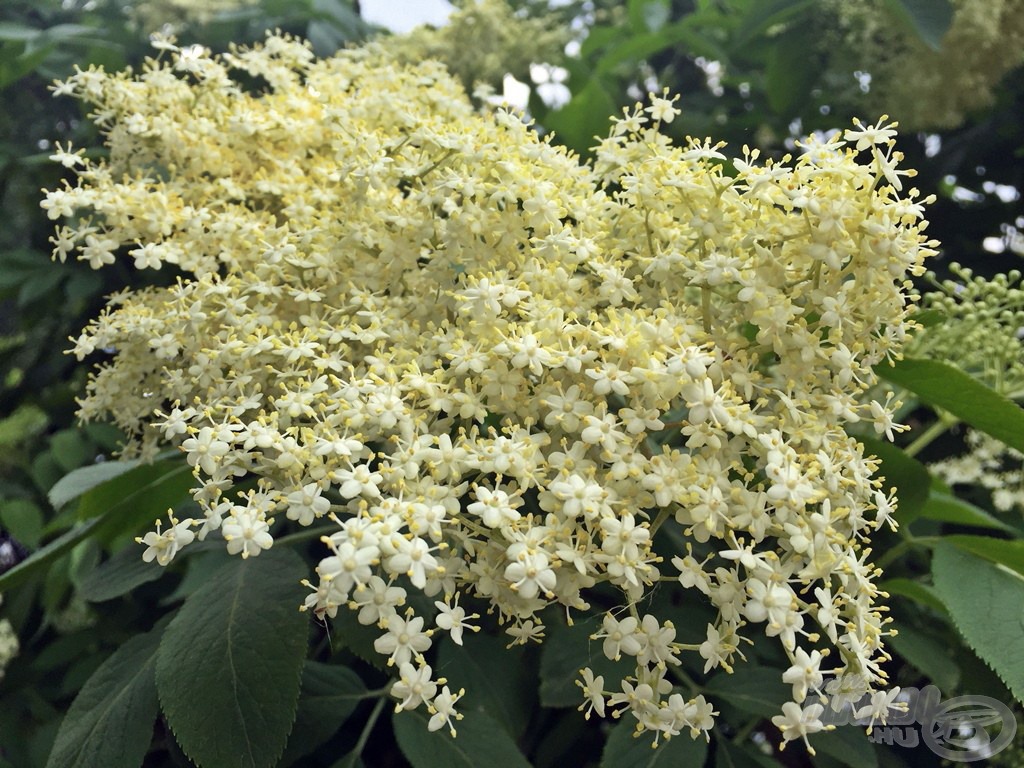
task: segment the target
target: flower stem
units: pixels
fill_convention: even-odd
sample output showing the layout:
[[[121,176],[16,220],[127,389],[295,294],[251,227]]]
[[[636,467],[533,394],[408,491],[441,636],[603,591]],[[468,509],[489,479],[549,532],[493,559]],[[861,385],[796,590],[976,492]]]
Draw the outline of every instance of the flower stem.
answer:
[[[919,453],[936,439],[944,434],[951,428],[959,423],[959,419],[944,413],[938,413],[938,419],[923,432],[908,446],[904,450],[907,456],[914,457]]]

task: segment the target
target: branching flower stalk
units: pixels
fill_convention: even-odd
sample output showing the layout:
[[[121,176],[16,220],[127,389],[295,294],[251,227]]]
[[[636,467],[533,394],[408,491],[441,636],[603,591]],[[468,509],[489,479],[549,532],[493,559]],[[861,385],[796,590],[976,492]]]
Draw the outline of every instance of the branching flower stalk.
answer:
[[[683,650],[672,622],[645,611],[644,596],[665,577],[700,592],[718,612],[697,651],[711,669],[733,669],[753,632],[776,638],[792,662],[793,706],[776,719],[788,740],[814,731],[814,708],[798,710],[827,670],[872,690],[884,684],[886,622],[865,544],[893,510],[875,461],[843,426],[858,420],[890,432],[893,403],[859,403],[878,362],[897,356],[913,323],[907,280],[932,252],[916,190],[901,193],[890,125],[858,126],[826,142],[802,144],[800,157],[760,164],[755,150],[729,163],[716,144],[695,139],[676,147],[658,129],[679,113],[664,95],[613,120],[592,164],[546,142],[513,112],[477,110],[439,65],[396,66],[382,48],[353,49],[318,62],[299,41],[273,35],[263,45],[217,57],[160,43],[169,56],[135,73],[78,72],[56,89],[89,102],[111,148],[108,161],[77,160],[75,182],[47,193],[43,205],[60,225],[56,257],[174,272],[173,286],[118,292],[74,344],[79,359],[104,354],[80,403],[82,419],[109,418],[131,436],[124,455],[149,458],[167,442],[179,447],[194,470],[200,514],[147,535],[146,557],[165,564],[194,540],[223,535],[230,550],[251,558],[274,544],[281,516],[300,526],[332,524],[304,607],[325,618],[349,610],[381,632],[375,646],[398,672],[393,691],[399,709],[429,708],[431,728],[456,728],[458,694],[440,687],[425,657],[440,632],[460,643],[486,607],[517,644],[543,640],[548,606],[573,614],[587,612],[595,585],[612,585],[622,597],[595,635],[609,658],[630,657],[636,665],[622,681],[582,672],[583,709],[629,715],[657,739],[708,733],[717,714],[702,696],[672,683]],[[438,614],[418,615],[406,602],[413,591],[432,597]],[[671,525],[693,545],[682,552],[663,533]]]

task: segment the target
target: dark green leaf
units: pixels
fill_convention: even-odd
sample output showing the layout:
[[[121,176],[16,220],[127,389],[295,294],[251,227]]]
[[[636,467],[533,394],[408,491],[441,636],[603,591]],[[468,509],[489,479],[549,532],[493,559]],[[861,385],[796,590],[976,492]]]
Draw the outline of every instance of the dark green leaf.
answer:
[[[927,501],[920,510],[920,517],[937,521],[977,527],[981,527],[1000,530],[1006,532],[1014,532],[1013,528],[987,512],[957,497],[936,492],[932,492]]]
[[[885,486],[895,486],[899,502],[896,518],[900,524],[907,524],[919,516],[922,508],[929,496],[930,476],[927,469],[923,464],[889,442],[869,437],[859,439],[865,446],[866,452],[879,458],[882,462],[878,473],[885,477]]]
[[[878,768],[878,758],[864,728],[853,726],[841,726],[832,731],[818,733],[809,737],[810,744],[817,750],[831,757],[852,768]]]
[[[951,692],[960,682],[960,669],[951,657],[949,647],[933,637],[899,621],[895,625],[898,633],[887,640],[887,646],[893,649],[914,667],[945,692]]]
[[[815,0],[755,0],[749,4],[748,9],[733,39],[733,46],[739,48],[745,46],[753,37],[761,35],[774,26],[793,20],[813,8]]]
[[[59,509],[72,500],[92,489],[102,484],[127,473],[139,466],[140,462],[136,460],[129,461],[109,461],[79,468],[62,477],[50,490],[48,496],[50,502],[55,509]]]
[[[81,689],[62,722],[47,764],[48,768],[87,768],[131,766],[140,766],[151,743],[158,706],[154,676],[155,656],[163,627],[129,640],[98,668]]]
[[[464,712],[464,719],[456,723],[457,737],[452,739],[446,727],[434,732],[428,731],[428,716],[421,708],[413,711],[396,713],[392,720],[393,727],[398,744],[406,758],[414,768],[479,768],[483,763],[489,768],[530,768],[529,764],[505,730],[489,716],[479,711]]]
[[[629,0],[628,7],[628,13],[631,27],[637,32],[655,32],[662,28],[671,16],[671,6],[669,0]]]
[[[366,687],[356,673],[344,666],[306,660],[302,673],[301,692],[295,724],[289,736],[287,746],[281,761],[282,766],[291,765],[298,759],[310,753],[330,738],[349,717],[361,701],[365,699]]]
[[[613,728],[605,745],[601,763],[602,768],[701,768],[704,764],[707,752],[707,743],[702,735],[693,740],[688,732],[684,732],[668,740],[661,739],[658,747],[653,747],[653,735],[648,732],[634,738],[636,720],[630,716],[626,716]]]
[[[779,768],[779,764],[756,749],[738,746],[725,738],[718,738],[716,742],[716,755],[715,768],[749,768],[754,765],[764,766],[766,768]]]
[[[77,510],[78,519],[87,519],[109,512],[131,515],[132,519],[153,520],[164,516],[167,509],[176,506],[189,497],[187,491],[195,484],[191,469],[184,461],[173,459],[138,466],[113,480],[96,487],[82,495]]]
[[[462,701],[462,711],[477,709],[486,713],[504,726],[513,737],[519,737],[526,728],[535,704],[533,693],[537,687],[536,673],[527,665],[521,645],[508,650],[503,639],[481,634],[472,634],[467,632],[464,637],[464,646],[457,645],[448,638],[442,643],[437,662],[437,674],[446,678],[451,690],[466,689],[466,694]]]
[[[75,527],[34,553],[14,567],[0,575],[0,593],[10,590],[22,583],[30,576],[46,567],[92,533],[101,522],[101,518],[96,518]]]
[[[6,531],[26,547],[34,550],[39,544],[43,528],[43,515],[41,510],[32,502],[26,499],[1,499],[0,504],[0,527]]]
[[[768,54],[765,72],[765,95],[772,110],[784,118],[800,113],[800,108],[810,100],[810,92],[818,76],[818,70],[808,62],[808,51],[813,50],[812,36],[816,33],[809,24],[799,24],[786,31],[775,40]]]
[[[143,546],[129,546],[116,554],[108,560],[89,572],[78,584],[78,593],[84,599],[91,602],[100,602],[122,596],[141,585],[159,579],[165,570],[155,562],[146,563],[142,559]]]
[[[1024,409],[957,368],[948,364],[933,360],[906,358],[892,365],[880,364],[874,369],[880,376],[915,393],[925,403],[947,411],[961,420],[1020,451],[1024,451]]]
[[[600,630],[602,620],[600,615],[577,621],[571,627],[552,622],[547,631],[548,636],[541,649],[540,678],[540,701],[546,707],[578,707],[583,701],[582,690],[576,683],[580,676],[580,669],[590,666],[595,676],[602,675],[608,680],[618,680],[629,673],[631,666],[626,658],[617,662],[606,659],[602,650],[602,640],[591,640],[590,636]]]
[[[955,8],[949,0],[884,0],[883,7],[905,27],[917,36],[931,48],[936,51],[941,49],[942,40],[953,20]]]
[[[230,765],[251,768],[275,765],[282,753],[296,715],[308,630],[307,615],[298,611],[305,589],[298,583],[307,571],[304,562],[291,550],[272,549],[247,560],[237,558],[217,572],[219,576],[188,598],[166,630],[157,658],[156,676],[161,705],[168,723],[184,752],[202,768]]]
[[[764,716],[778,715],[782,709],[782,704],[791,699],[791,687],[782,682],[783,670],[766,667],[744,667],[732,674],[721,672],[710,679],[705,689],[707,694],[742,711]]]
[[[892,595],[897,595],[911,599],[940,613],[946,613],[945,607],[934,592],[933,588],[920,582],[905,578],[894,578],[878,583],[878,588]]]
[[[1019,653],[1024,635],[1024,575],[1005,567],[995,564],[946,542],[940,542],[933,551],[932,570],[936,590],[947,607],[955,625],[967,643],[999,676],[1019,700],[1024,700],[1024,655]]]

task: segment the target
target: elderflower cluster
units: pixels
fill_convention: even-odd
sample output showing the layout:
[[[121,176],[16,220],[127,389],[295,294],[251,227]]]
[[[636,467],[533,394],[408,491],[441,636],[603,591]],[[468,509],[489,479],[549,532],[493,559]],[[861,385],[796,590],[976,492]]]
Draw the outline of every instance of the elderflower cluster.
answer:
[[[12,625],[8,619],[4,618],[0,620],[0,681],[2,681],[5,673],[5,669],[12,660],[18,655],[20,648],[19,640],[14,630]],[[0,593],[0,606],[3,602],[3,597]]]
[[[178,446],[194,469],[199,517],[177,520],[145,537],[145,557],[166,564],[193,540],[222,535],[231,553],[258,557],[282,527],[319,525],[325,550],[304,605],[321,618],[352,610],[361,624],[380,628],[375,647],[399,673],[393,689],[400,710],[428,706],[432,728],[454,727],[458,696],[436,679],[426,657],[440,632],[459,644],[486,608],[517,644],[542,640],[552,605],[570,614],[588,611],[594,589],[620,595],[597,635],[607,656],[636,661],[626,679],[607,681],[583,671],[584,708],[630,715],[657,738],[708,732],[716,715],[703,697],[687,698],[673,676],[684,650],[730,672],[755,632],[775,638],[794,664],[784,677],[801,703],[826,671],[880,684],[885,623],[866,542],[894,511],[874,460],[843,426],[858,420],[891,437],[895,403],[859,402],[875,363],[898,354],[912,323],[907,279],[932,252],[916,190],[905,192],[891,125],[858,126],[793,158],[761,162],[755,150],[730,163],[716,143],[693,140],[676,147],[658,129],[679,113],[667,96],[624,112],[589,164],[546,141],[510,112],[478,113],[440,65],[396,66],[378,49],[352,49],[318,62],[303,43],[272,35],[263,45],[217,57],[176,51],[136,73],[79,72],[57,88],[91,103],[110,146],[109,160],[82,159],[74,183],[46,193],[43,208],[60,220],[54,254],[100,267],[119,262],[174,275],[169,285],[119,292],[74,343],[79,359],[104,355],[80,404],[83,419],[110,418],[132,437],[126,454],[152,457],[162,442]],[[647,612],[642,599],[663,580],[696,590],[718,611],[699,647],[680,644],[672,620]],[[412,609],[413,592],[429,595],[437,612]],[[251,75],[269,84],[255,93],[238,83]]]
[[[439,28],[420,26],[408,33],[387,40],[389,54],[400,62],[414,63],[430,59],[442,62],[470,93],[481,83],[490,86],[500,85],[506,73],[528,82],[530,65],[541,62],[557,62],[563,58],[565,45],[569,42],[568,28],[563,25],[553,25],[545,17],[528,17],[516,12],[505,0],[466,0],[451,15],[445,25]]]
[[[928,275],[938,290],[923,295],[922,309],[935,311],[943,319],[917,333],[908,350],[911,355],[946,361],[960,368],[1002,395],[1017,401],[1024,399],[1024,290],[1021,286],[1021,273],[1017,270],[988,279],[974,274],[969,269],[953,264],[950,269],[954,277],[940,282]],[[965,432],[966,452],[932,464],[931,469],[948,483],[977,485],[991,491],[993,507],[1002,512],[1014,510],[1024,512],[1024,455],[996,439],[969,427]]]
[[[156,32],[167,28],[178,29],[192,25],[206,25],[220,15],[254,7],[260,0],[135,0],[124,8],[131,21],[145,32]]]
[[[851,71],[857,70],[871,74],[870,87],[860,100],[866,108],[887,111],[897,116],[906,127],[919,130],[952,128],[961,124],[969,112],[986,107],[993,102],[997,85],[1002,78],[1024,63],[1024,0],[952,0],[953,18],[936,51],[905,25],[896,23],[884,0],[827,0],[825,6],[835,25],[834,33],[825,36],[828,56]]]

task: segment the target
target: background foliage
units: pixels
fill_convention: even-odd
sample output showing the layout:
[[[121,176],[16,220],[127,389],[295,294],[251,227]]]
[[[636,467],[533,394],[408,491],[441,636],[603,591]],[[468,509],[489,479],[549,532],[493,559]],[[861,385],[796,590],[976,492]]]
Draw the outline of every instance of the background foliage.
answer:
[[[133,538],[168,508],[186,503],[192,476],[179,456],[165,456],[152,465],[97,463],[116,452],[118,435],[102,425],[76,426],[73,410],[86,373],[63,354],[64,341],[100,309],[104,295],[131,283],[133,276],[49,261],[52,224],[38,208],[39,188],[57,185],[60,169],[47,160],[57,141],[97,148],[93,129],[71,100],[51,100],[47,85],[77,65],[136,66],[150,49],[141,22],[116,3],[5,2],[0,8],[0,195],[6,220],[0,246],[0,610],[19,636],[21,650],[0,681],[0,766],[185,765],[198,765],[434,766],[487,764],[544,768],[564,763],[608,766],[793,765],[910,766],[939,764],[931,750],[874,744],[855,727],[815,736],[813,758],[795,746],[780,754],[770,718],[788,695],[777,650],[759,643],[747,651],[751,669],[707,678],[693,661],[686,671],[728,721],[709,744],[677,738],[655,753],[623,722],[612,728],[582,719],[575,680],[579,667],[608,668],[587,624],[553,621],[543,648],[506,650],[503,640],[480,633],[461,647],[445,641],[433,663],[468,698],[457,741],[427,730],[420,714],[389,718],[386,674],[372,648],[374,633],[347,617],[311,629],[295,611],[266,609],[298,603],[303,555],[317,545],[299,537],[245,563],[213,545],[197,545],[165,572],[142,563]],[[789,0],[648,0],[576,2],[550,10],[542,0],[517,3],[523,13],[576,31],[578,54],[551,63],[564,68],[572,101],[558,109],[546,105],[535,86],[528,106],[539,127],[583,154],[607,128],[607,116],[662,86],[682,94],[683,116],[670,126],[675,137],[708,135],[782,156],[799,135],[877,117],[842,51],[834,4]],[[962,450],[965,423],[1024,452],[1024,412],[1017,403],[942,359],[911,359],[880,372],[907,401],[904,420],[915,428],[898,447],[870,442],[900,495],[900,532],[879,536],[873,548],[892,601],[892,684],[940,689],[942,696],[987,695],[1020,711],[1024,679],[1024,548],[1021,509],[998,512],[985,488],[945,484],[926,465]],[[956,126],[920,123],[902,135],[900,148],[920,173],[914,185],[939,197],[928,215],[944,253],[938,273],[956,260],[987,276],[1016,267],[1024,150],[1024,80],[1019,66],[994,82],[991,103],[968,112]],[[374,32],[341,0],[266,1],[178,28],[179,39],[222,50],[278,28],[308,37],[321,55]],[[962,2],[893,0],[872,5],[885,27],[956,62],[957,51],[942,49]],[[654,597],[660,614],[674,619],[683,642],[701,642],[707,607],[667,587]],[[232,600],[254,600],[251,583],[266,585],[259,612],[229,611]],[[991,763],[1021,759],[1021,737]],[[230,673],[220,660],[230,653],[237,660]]]

